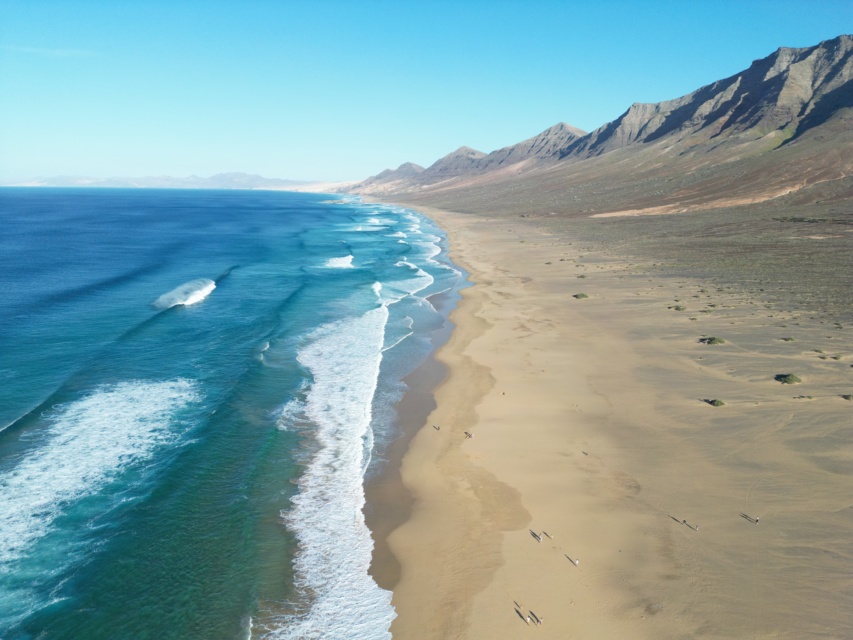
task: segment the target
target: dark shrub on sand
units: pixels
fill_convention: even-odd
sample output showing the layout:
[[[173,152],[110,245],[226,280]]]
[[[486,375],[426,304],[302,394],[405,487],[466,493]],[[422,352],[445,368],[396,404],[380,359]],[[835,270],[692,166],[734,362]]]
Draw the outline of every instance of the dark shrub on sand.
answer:
[[[790,373],[788,374],[778,374],[774,376],[775,380],[783,384],[793,384],[800,383],[801,379],[794,374]]]

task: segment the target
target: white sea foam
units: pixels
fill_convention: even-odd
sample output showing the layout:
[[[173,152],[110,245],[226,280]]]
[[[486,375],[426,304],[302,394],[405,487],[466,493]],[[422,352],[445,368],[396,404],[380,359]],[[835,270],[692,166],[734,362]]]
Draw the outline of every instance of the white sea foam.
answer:
[[[371,217],[366,220],[366,224],[374,225],[378,225],[382,226],[395,224],[399,221],[395,218],[381,217]],[[389,211],[384,211],[381,213],[392,213]]]
[[[205,278],[199,278],[187,282],[164,294],[157,298],[152,304],[155,308],[163,310],[180,305],[186,306],[198,303],[206,298],[216,287],[215,281]]]
[[[401,329],[399,336],[388,335],[386,331],[386,340],[391,339],[391,343],[383,347],[383,352],[386,352],[399,344],[414,333],[413,327],[414,325],[414,321],[410,316],[405,316],[402,321],[400,329]]]
[[[303,596],[311,599],[309,608],[303,612],[283,616],[266,625],[266,638],[349,640],[390,638],[389,626],[396,615],[391,604],[391,593],[378,587],[368,573],[373,545],[362,511],[364,504],[363,478],[372,447],[371,406],[377,385],[388,309],[383,305],[359,317],[324,325],[311,334],[309,343],[300,350],[297,360],[312,372],[313,382],[305,398],[304,412],[316,426],[314,434],[316,450],[299,482],[299,492],[293,499],[291,511],[282,514],[299,541],[299,550],[295,561],[296,587]],[[292,418],[301,410],[295,406],[286,408]]]
[[[434,282],[434,278],[416,265],[405,260],[401,260],[395,264],[406,276],[383,283],[377,293],[381,302],[386,305],[395,303],[409,295],[414,295],[430,286]]]
[[[403,238],[408,238],[407,234],[402,232],[403,231],[397,231],[397,232],[390,234],[388,234],[388,237]]]
[[[437,255],[441,253],[441,249],[439,245],[432,241],[421,243],[421,245],[425,250],[425,254],[423,257],[427,260],[434,262],[433,258]]]
[[[306,412],[306,407],[305,396],[309,386],[306,382],[302,387],[297,394],[281,407],[277,412],[277,425],[279,430],[286,431],[299,431],[310,427],[312,424]]]
[[[410,230],[414,232],[418,232],[421,227],[421,219],[416,215],[410,212],[406,212],[403,217],[406,221],[410,223]]]
[[[326,267],[333,268],[354,268],[353,263],[353,258],[352,254],[347,256],[330,258],[325,264]]]
[[[14,466],[0,475],[0,560],[4,564],[21,557],[32,544],[49,532],[55,519],[81,498],[94,494],[126,468],[149,459],[158,448],[174,442],[187,425],[174,424],[175,413],[200,398],[194,384],[185,379],[164,382],[131,381],[98,388],[84,398],[59,407],[45,418],[51,424],[44,433],[45,442],[26,455]]]
[[[354,226],[354,230],[359,231],[375,231],[387,229],[389,226],[397,224],[398,220],[389,218],[379,218],[374,216],[361,220],[355,228]]]

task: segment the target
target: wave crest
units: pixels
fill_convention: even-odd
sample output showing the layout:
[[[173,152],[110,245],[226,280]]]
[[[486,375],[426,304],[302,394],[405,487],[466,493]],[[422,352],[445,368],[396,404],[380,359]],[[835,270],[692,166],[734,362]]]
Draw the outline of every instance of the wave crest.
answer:
[[[181,410],[200,399],[196,385],[184,378],[165,382],[130,381],[97,388],[81,399],[58,407],[45,416],[49,422],[44,444],[22,458],[16,466],[0,474],[0,488],[5,496],[0,508],[0,565],[17,559],[36,541],[48,533],[55,519],[81,498],[95,493],[110,482],[127,467],[150,459],[159,447],[174,443],[188,426],[176,417]]]
[[[203,300],[217,287],[213,280],[206,278],[199,278],[187,282],[164,294],[157,298],[152,304],[157,309],[164,310],[176,306],[182,305],[186,306],[198,303]]]
[[[324,266],[331,268],[354,268],[353,261],[354,256],[350,255],[342,257],[334,257],[327,260]]]

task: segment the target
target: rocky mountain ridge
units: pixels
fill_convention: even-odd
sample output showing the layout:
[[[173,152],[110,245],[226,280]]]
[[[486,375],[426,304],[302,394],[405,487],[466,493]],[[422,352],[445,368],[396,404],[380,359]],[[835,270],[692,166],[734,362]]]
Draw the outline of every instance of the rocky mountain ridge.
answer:
[[[820,138],[819,129],[838,129],[843,139],[850,131],[848,120],[853,110],[853,35],[844,35],[807,48],[780,48],[772,54],[754,62],[744,71],[700,88],[680,98],[652,104],[634,103],[618,118],[587,134],[562,122],[525,141],[487,154],[464,146],[419,172],[384,172],[346,190],[367,195],[415,195],[426,203],[430,193],[445,193],[490,185],[505,185],[532,180],[539,174],[555,190],[553,175],[560,174],[566,183],[586,179],[584,166],[598,158],[611,158],[603,172],[622,179],[651,163],[670,165],[671,171],[690,170],[691,162],[724,163],[772,153],[805,137]],[[637,161],[613,171],[611,164],[623,162],[627,153]]]
[[[655,104],[635,103],[620,117],[561,150],[560,157],[588,157],[639,143],[648,143],[670,135],[679,140],[691,136],[702,142],[728,135],[748,134],[753,137],[760,137],[776,130],[783,130],[789,138],[797,136],[801,125],[813,126],[821,117],[815,117],[841,105],[835,102],[846,94],[846,106],[852,106],[853,88],[849,83],[853,75],[853,36],[842,36],[813,47],[799,49],[781,48],[768,57],[754,62],[747,70],[701,88],[683,97]]]

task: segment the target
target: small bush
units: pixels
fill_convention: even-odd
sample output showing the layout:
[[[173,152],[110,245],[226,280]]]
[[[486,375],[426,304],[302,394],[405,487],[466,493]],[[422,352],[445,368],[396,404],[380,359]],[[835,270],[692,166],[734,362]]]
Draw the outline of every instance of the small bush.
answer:
[[[579,294],[575,294],[572,296],[576,299],[584,299],[588,298],[588,295],[584,293],[577,293]]]
[[[794,384],[802,382],[800,378],[794,374],[789,373],[787,374],[778,374],[774,376],[775,380],[783,384]]]
[[[853,401],[853,395],[849,394],[842,394],[841,397],[842,398],[849,401]]]
[[[686,310],[686,307],[682,305],[676,305],[672,307],[673,310],[678,311],[682,311]]]
[[[792,337],[784,337],[786,338],[781,338],[781,340],[787,342],[792,342],[796,340]]]
[[[714,345],[725,344],[725,340],[721,338],[717,337],[708,337],[702,338],[698,342],[709,345]]]
[[[716,407],[724,406],[724,402],[718,399],[706,399],[703,401],[710,405]]]

